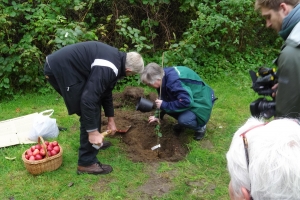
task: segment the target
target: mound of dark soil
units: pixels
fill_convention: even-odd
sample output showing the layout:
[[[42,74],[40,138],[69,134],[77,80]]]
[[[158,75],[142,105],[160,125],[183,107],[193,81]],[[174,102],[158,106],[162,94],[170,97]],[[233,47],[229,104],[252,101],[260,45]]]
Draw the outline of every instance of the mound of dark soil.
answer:
[[[169,161],[173,162],[181,160],[185,157],[188,152],[186,145],[187,143],[187,137],[182,136],[176,137],[173,133],[172,128],[176,121],[172,118],[166,115],[162,121],[161,119],[160,130],[162,137],[158,137],[155,132],[156,123],[150,124],[148,122],[148,117],[155,114],[155,108],[150,112],[144,113],[136,110],[136,105],[141,97],[145,98],[154,102],[157,97],[155,92],[145,96],[143,88],[135,87],[127,87],[123,92],[114,94],[115,122],[118,129],[125,130],[130,124],[131,126],[127,133],[116,133],[113,137],[120,137],[121,141],[121,147],[126,151],[129,158],[130,159],[135,162],[150,162]],[[102,122],[102,129],[105,129],[107,123],[105,117]],[[161,147],[154,150],[150,149],[159,143]]]

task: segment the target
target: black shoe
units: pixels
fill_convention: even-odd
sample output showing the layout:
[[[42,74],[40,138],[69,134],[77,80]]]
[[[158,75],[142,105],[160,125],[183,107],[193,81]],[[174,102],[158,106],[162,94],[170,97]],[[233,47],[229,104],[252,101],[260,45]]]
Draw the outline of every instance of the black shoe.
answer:
[[[177,124],[176,123],[173,127],[173,133],[175,136],[179,136],[181,132],[185,131],[184,130],[184,129],[181,125]]]
[[[100,150],[104,150],[110,147],[112,144],[110,141],[103,141],[102,146],[98,149]]]
[[[97,163],[95,163],[89,166],[78,166],[77,169],[77,173],[78,175],[81,174],[85,173],[90,174],[98,175],[99,174],[107,174],[113,171],[113,168],[109,165],[102,164],[99,162]]]
[[[193,139],[196,140],[201,140],[205,135],[206,129],[206,125],[204,126],[200,129],[197,131],[195,131]]]

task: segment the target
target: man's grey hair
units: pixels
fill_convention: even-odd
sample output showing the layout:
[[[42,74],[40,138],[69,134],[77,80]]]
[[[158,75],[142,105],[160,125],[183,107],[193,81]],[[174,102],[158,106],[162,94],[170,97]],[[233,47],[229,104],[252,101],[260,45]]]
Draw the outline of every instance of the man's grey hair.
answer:
[[[164,76],[164,72],[163,68],[158,65],[159,64],[153,63],[149,63],[145,68],[141,75],[141,82],[145,84],[154,84],[155,82],[156,81],[160,79],[162,80],[163,76]]]
[[[227,161],[227,166],[231,179],[231,185],[236,196],[242,198],[241,187],[243,187],[250,191],[253,199],[262,199],[266,200],[277,199],[300,199],[300,129],[300,125],[296,120],[284,118],[274,120],[265,125],[263,121],[255,118],[250,118],[234,135],[229,150],[226,155]],[[246,131],[248,131],[245,135],[248,141],[249,163],[249,170],[247,166],[245,151],[243,141],[241,134]]]
[[[278,11],[279,8],[281,3],[284,3],[290,5],[294,7],[300,2],[299,0],[256,0],[255,3],[255,10],[260,10],[262,7],[271,9],[277,11]]]
[[[131,72],[138,73],[142,73],[144,69],[144,62],[142,57],[139,53],[135,52],[128,52],[126,58],[125,68],[127,68],[131,70],[133,71]]]

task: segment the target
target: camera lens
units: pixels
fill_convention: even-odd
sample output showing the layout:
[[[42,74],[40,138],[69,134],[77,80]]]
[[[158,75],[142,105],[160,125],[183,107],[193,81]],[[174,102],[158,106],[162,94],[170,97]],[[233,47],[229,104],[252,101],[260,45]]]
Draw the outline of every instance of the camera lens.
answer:
[[[275,102],[273,101],[261,101],[258,106],[258,109],[261,111],[269,110],[270,109],[275,108]]]
[[[264,100],[260,102],[258,106],[258,110],[260,111],[260,115],[265,118],[268,119],[272,117],[275,113],[275,105],[276,105],[274,101],[270,101]]]

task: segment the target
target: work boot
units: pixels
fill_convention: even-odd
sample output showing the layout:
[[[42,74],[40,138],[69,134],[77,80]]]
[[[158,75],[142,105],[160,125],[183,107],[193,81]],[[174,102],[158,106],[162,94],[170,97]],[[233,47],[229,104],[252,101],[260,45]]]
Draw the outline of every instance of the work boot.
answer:
[[[104,150],[110,147],[112,144],[110,141],[103,141],[102,146],[98,149],[100,150]]]
[[[206,125],[202,127],[198,130],[196,131],[195,131],[193,139],[196,140],[201,140],[205,135],[206,129]]]
[[[180,126],[182,125],[176,124],[173,126],[173,134],[178,137],[180,134],[180,133],[184,131],[184,127]]]
[[[77,174],[82,174],[84,173],[97,175],[100,174],[107,174],[113,171],[113,168],[109,165],[101,164],[100,162],[96,162],[98,163],[95,163],[89,166],[78,166],[77,169]]]

